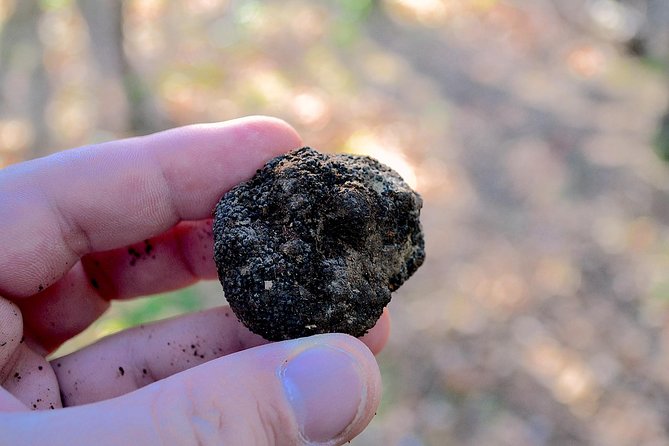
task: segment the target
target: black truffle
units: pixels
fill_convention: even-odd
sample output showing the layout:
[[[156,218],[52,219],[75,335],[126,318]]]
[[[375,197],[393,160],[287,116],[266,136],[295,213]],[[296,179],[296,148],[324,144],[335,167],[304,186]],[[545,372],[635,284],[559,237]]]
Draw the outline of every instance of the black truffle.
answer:
[[[214,257],[227,300],[238,318],[252,331],[269,340],[280,340],[330,332],[340,332],[360,337],[373,327],[391,298],[391,293],[413,274],[424,261],[424,242],[419,219],[422,200],[395,171],[369,157],[353,155],[327,155],[305,147],[271,160],[248,181],[233,188],[220,201],[215,209],[214,232]]]

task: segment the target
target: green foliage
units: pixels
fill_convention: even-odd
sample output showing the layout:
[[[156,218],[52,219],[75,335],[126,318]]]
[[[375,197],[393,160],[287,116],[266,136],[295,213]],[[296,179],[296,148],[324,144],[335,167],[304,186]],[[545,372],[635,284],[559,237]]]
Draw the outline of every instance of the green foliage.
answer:
[[[66,8],[72,4],[72,0],[40,0],[40,6],[44,11],[56,10]]]
[[[336,42],[342,46],[348,46],[358,40],[362,25],[371,13],[375,5],[375,0],[342,0],[340,3],[340,14],[334,28],[334,37]]]
[[[669,114],[665,114],[660,122],[659,127],[656,134],[654,142],[654,149],[658,156],[665,161],[669,162]]]
[[[375,0],[341,0],[340,4],[344,15],[353,21],[361,21],[367,18],[373,9],[375,5]]]
[[[120,325],[126,327],[130,327],[179,314],[196,311],[202,309],[202,302],[198,295],[192,287],[173,292],[167,293],[129,302],[119,303],[115,310],[119,311],[117,319]]]

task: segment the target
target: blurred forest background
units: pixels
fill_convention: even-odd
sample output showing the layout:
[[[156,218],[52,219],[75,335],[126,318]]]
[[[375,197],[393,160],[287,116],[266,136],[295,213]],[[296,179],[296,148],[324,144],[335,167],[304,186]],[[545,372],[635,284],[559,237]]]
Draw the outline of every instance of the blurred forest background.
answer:
[[[669,119],[664,116],[669,102],[669,2],[662,0],[359,0],[323,1],[193,0],[185,2],[162,0],[0,0],[0,167],[70,147],[192,123],[224,120],[248,114],[270,114],[286,119],[300,131],[307,143],[323,150],[369,153],[397,169],[425,198],[424,216],[428,261],[394,297],[391,308],[395,324],[389,346],[380,358],[386,393],[377,417],[353,445],[608,445],[669,445],[669,167],[660,159],[669,155]],[[220,284],[207,283],[175,293],[119,304],[61,353],[137,323],[220,304]]]

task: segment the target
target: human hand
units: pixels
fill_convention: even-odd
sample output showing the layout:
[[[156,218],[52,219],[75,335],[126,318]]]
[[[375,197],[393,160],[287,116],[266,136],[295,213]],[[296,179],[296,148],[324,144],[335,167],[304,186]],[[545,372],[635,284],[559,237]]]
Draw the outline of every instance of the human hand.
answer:
[[[388,339],[389,321],[386,313],[362,341],[339,333],[268,344],[241,325],[226,306],[126,330],[65,357],[48,362],[45,357],[61,344],[87,327],[107,309],[111,299],[125,299],[180,288],[199,280],[217,277],[212,257],[211,211],[223,192],[249,177],[270,158],[301,145],[298,135],[285,123],[271,118],[247,118],[220,124],[190,126],[151,135],[71,150],[6,168],[0,174],[0,445],[58,445],[189,444],[274,445],[312,443],[341,444],[355,437],[370,421],[380,400],[380,376],[372,352],[378,352]]]

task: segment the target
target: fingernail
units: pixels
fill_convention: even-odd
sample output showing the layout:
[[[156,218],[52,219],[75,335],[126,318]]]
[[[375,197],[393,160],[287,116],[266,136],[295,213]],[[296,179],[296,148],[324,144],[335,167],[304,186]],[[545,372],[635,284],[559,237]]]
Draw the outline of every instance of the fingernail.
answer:
[[[292,406],[304,438],[311,442],[326,442],[336,438],[356,420],[366,388],[358,362],[349,354],[341,350],[325,346],[317,346],[301,352],[284,366],[281,373],[286,394]]]

